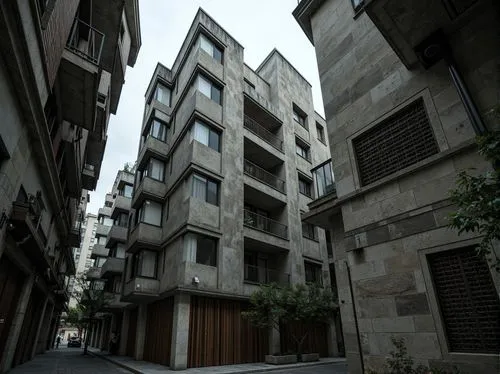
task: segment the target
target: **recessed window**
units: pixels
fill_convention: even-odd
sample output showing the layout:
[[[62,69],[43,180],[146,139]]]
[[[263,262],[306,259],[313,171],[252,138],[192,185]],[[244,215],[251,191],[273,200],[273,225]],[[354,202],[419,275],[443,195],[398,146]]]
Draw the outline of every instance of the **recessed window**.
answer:
[[[315,226],[309,223],[303,222],[302,223],[302,235],[307,238],[309,239],[316,240],[318,239],[317,234],[317,230]]]
[[[318,140],[319,140],[324,143],[325,143],[325,138],[324,127],[322,126],[318,123],[316,123],[316,127]]]
[[[167,106],[170,106],[171,98],[171,90],[162,84],[161,83],[157,83],[154,95],[154,99],[158,101]]]
[[[115,218],[114,223],[115,226],[126,227],[128,227],[128,214],[126,213],[119,213],[117,217]]]
[[[355,11],[358,11],[363,8],[365,0],[351,0],[352,4],[353,7]]]
[[[161,204],[150,200],[145,200],[139,209],[136,213],[136,223],[140,222],[149,224],[157,226],[161,226],[162,206]]]
[[[157,253],[153,251],[143,250],[133,255],[132,260],[132,276],[152,278],[156,278],[156,271]]]
[[[320,285],[322,285],[322,267],[321,265],[309,262],[304,262],[305,274],[305,279],[306,283],[314,283]]]
[[[163,182],[164,181],[165,167],[165,162],[161,161],[154,158],[150,158],[146,165],[143,169],[138,170],[138,178],[140,182],[144,177],[149,177],[156,180]]]
[[[192,174],[192,191],[191,196],[207,202],[207,203],[218,206],[219,183],[214,180],[210,178],[205,177],[198,174]]]
[[[221,105],[222,101],[221,89],[218,87],[208,79],[201,75],[198,75],[196,79],[194,84],[196,89],[212,100]]]
[[[309,150],[310,148],[306,144],[301,142],[297,139],[296,140],[296,154],[305,159],[308,161],[310,161],[310,154]]]
[[[167,134],[167,127],[163,122],[156,120],[158,119],[153,119],[151,123],[149,134],[153,137],[163,142],[167,141],[166,140]]]
[[[199,42],[200,48],[202,49],[215,59],[217,61],[222,64],[223,53],[222,49],[218,47],[209,39],[204,35],[200,33]]]
[[[109,257],[116,258],[125,258],[125,253],[126,249],[124,244],[123,243],[119,243],[109,251]]]
[[[217,266],[217,239],[208,236],[190,233],[184,236],[185,260],[190,262],[194,262],[205,265],[210,266]]]
[[[213,128],[198,120],[196,120],[192,127],[191,134],[193,139],[213,149],[218,152],[220,152],[220,136],[219,132],[213,129]]]
[[[307,129],[306,122],[306,116],[300,112],[299,111],[298,109],[294,107],[293,112],[293,119],[303,127],[306,129]]]
[[[309,197],[312,197],[312,182],[309,180],[300,175],[298,176],[299,188],[299,192]]]
[[[124,184],[124,185],[120,190],[119,188],[118,193],[121,197],[122,196],[130,198],[132,197],[133,190],[133,186],[128,184]]]
[[[317,196],[318,198],[322,196],[335,191],[334,176],[332,170],[331,160],[315,168],[312,172],[315,179]]]

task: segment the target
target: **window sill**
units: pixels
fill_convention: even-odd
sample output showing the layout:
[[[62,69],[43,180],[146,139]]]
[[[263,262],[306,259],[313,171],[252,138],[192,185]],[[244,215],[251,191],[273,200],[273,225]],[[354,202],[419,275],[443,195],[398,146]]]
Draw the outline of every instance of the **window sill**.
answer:
[[[303,238],[313,241],[317,243],[319,243],[319,239],[317,238],[313,238],[303,235],[302,236]]]
[[[365,12],[365,8],[366,7],[362,6],[356,10],[355,8],[354,13],[353,19],[356,20],[361,16],[361,14]]]
[[[318,141],[322,143],[323,145],[327,146],[326,142],[323,140],[318,138]]]
[[[312,164],[311,160],[307,158],[306,158],[301,155],[297,153],[296,154],[296,155],[305,160],[309,163]]]
[[[312,200],[315,199],[311,196],[313,195],[309,195],[304,193],[300,191],[299,190],[299,194],[300,194]]]

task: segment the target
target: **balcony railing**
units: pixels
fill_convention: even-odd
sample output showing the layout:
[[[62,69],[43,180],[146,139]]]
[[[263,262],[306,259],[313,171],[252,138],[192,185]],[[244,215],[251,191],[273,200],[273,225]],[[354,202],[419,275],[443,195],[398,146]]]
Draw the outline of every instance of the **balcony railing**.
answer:
[[[246,128],[281,152],[283,152],[283,141],[264,127],[254,120],[247,116],[244,116],[244,127]]]
[[[85,59],[97,65],[99,65],[101,55],[105,37],[104,34],[81,20],[77,18],[75,18],[72,28],[71,33],[66,46],[71,51]]]
[[[266,284],[275,283],[284,286],[289,285],[290,281],[290,274],[280,272],[276,270],[263,267],[249,265],[245,263],[244,268],[244,281],[249,282],[261,284]]]
[[[249,175],[274,188],[283,193],[285,193],[285,186],[286,188],[285,182],[271,173],[251,162],[245,159],[244,162],[244,172]]]
[[[264,216],[255,213],[248,210],[244,210],[244,225],[263,231],[267,232],[282,238],[287,239],[288,237],[288,233],[287,226],[281,223]]]

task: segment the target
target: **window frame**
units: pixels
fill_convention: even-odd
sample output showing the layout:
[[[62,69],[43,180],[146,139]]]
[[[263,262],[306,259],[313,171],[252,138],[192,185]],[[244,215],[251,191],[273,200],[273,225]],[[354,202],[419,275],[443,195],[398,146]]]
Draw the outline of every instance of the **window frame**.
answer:
[[[307,145],[303,142],[296,138],[295,143],[296,147],[295,148],[295,154],[309,162],[311,162],[310,151],[310,146]],[[298,150],[300,147],[301,152],[299,154]],[[303,153],[302,155],[302,151],[306,154],[304,155]]]
[[[331,158],[311,170],[316,188],[316,198],[320,198],[329,194],[335,191],[335,178],[332,165]],[[320,170],[323,170],[323,178],[324,182],[323,189],[324,189],[323,193],[320,193],[319,177],[318,175]],[[324,168],[329,164],[330,175],[332,179],[331,184],[327,184],[326,173]],[[328,192],[327,188],[328,186],[333,186]]]
[[[198,73],[195,79],[194,78],[194,83],[195,89],[216,103],[222,106],[223,98],[223,92],[222,87],[221,87],[215,83],[209,78],[204,75],[205,74]],[[205,81],[205,82],[210,84],[210,96],[208,96],[205,92],[200,89],[200,87],[199,83],[200,79]],[[217,101],[214,97],[214,92],[218,92],[218,99]]]
[[[156,118],[153,118],[150,122],[149,129],[147,133],[147,137],[148,136],[154,137],[153,138],[165,143],[167,142],[167,136],[168,126],[162,121]],[[153,130],[156,123],[160,126],[159,133],[160,136],[158,137],[154,135]]]
[[[298,185],[299,193],[310,198],[313,198],[313,181],[310,180],[310,179],[303,177],[299,172],[298,174]],[[304,191],[302,191],[301,186],[302,184],[306,186],[309,191],[309,194]]]
[[[195,263],[206,266],[217,267],[218,258],[219,240],[218,238],[211,236],[197,233],[193,232],[189,232],[184,235],[184,250],[185,252],[184,257],[185,261]],[[201,262],[200,256],[200,252],[202,252],[206,249],[202,249],[200,245],[202,241],[207,241],[211,242],[212,249],[210,248],[213,252],[208,256],[211,261],[207,264],[208,263]],[[195,240],[194,241],[196,248],[192,254],[192,249],[188,246],[192,244],[191,240]]]
[[[211,126],[207,124],[203,121],[196,118],[191,126],[190,131],[190,136],[191,140],[194,140],[210,148],[219,153],[221,152],[221,139],[222,135],[221,132],[215,129]],[[201,140],[196,138],[196,126],[205,127],[208,131],[208,135],[207,144]],[[211,146],[212,133],[217,137],[217,147],[214,147],[213,144]]]
[[[162,227],[163,208],[162,204],[156,201],[145,199],[137,210],[135,214],[135,222],[136,226],[140,223],[141,223],[157,227]],[[152,223],[144,221],[144,206],[148,204],[155,204],[159,206],[160,206],[160,215],[159,224]]]
[[[308,131],[307,122],[307,115],[302,111],[294,104],[293,107],[292,112],[292,116],[295,122],[297,123],[306,130]]]
[[[155,100],[166,106],[171,107],[172,95],[172,91],[170,87],[163,83],[159,81],[157,81],[155,85],[155,86],[152,97]],[[169,92],[168,103],[169,104],[164,103],[162,100],[158,99],[158,90],[160,87],[168,91]]]
[[[157,279],[158,269],[158,253],[155,251],[143,249],[137,252],[132,255],[131,278],[140,277],[140,278],[153,279]],[[155,258],[154,263],[154,274],[155,275],[151,276],[140,274],[138,272],[140,258],[138,257],[144,253],[142,252],[148,252],[153,253]]]
[[[316,128],[317,136],[318,140],[324,144],[326,144],[325,134],[324,130],[324,126],[323,126],[317,122],[316,123]]]
[[[217,45],[217,44],[213,42],[213,40],[201,32],[198,37],[198,39],[197,44],[199,48],[208,54],[215,60],[221,64],[223,64],[224,58],[224,50]],[[207,50],[207,49],[203,47],[203,45],[202,41],[204,41],[209,45],[211,50]]]
[[[307,222],[302,222],[301,228],[302,230],[302,236],[310,240],[318,241],[318,235],[317,226]]]
[[[320,286],[323,286],[322,268],[322,265],[315,262],[308,261],[304,261],[304,280],[306,284],[316,284]],[[314,278],[319,278],[317,279],[311,280],[307,280],[308,269],[307,269],[309,266],[309,270],[314,269]]]
[[[220,202],[220,182],[212,178],[203,175],[198,173],[193,173],[191,176],[191,191],[190,196],[215,206],[219,206]],[[195,179],[205,184],[204,198],[194,195],[195,191]],[[209,185],[215,185],[217,190],[216,191],[216,202],[215,204],[209,201]]]

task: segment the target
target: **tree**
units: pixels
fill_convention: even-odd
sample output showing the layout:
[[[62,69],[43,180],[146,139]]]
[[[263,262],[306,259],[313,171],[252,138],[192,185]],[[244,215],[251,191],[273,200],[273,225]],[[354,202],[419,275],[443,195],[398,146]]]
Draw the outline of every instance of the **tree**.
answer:
[[[475,232],[484,236],[477,248],[477,253],[491,262],[496,271],[500,273],[500,259],[492,244],[500,240],[500,132],[496,131],[477,138],[479,153],[492,163],[493,169],[482,174],[476,175],[468,174],[465,170],[459,173],[455,189],[451,191],[451,201],[457,205],[457,211],[452,214],[450,226],[458,230],[459,235],[465,232]],[[497,108],[497,116],[500,116],[500,110]]]
[[[82,337],[82,333],[85,328],[85,323],[81,320],[81,316],[82,312],[78,306],[77,307],[69,308],[68,314],[66,319],[66,323],[78,329],[78,336]]]
[[[307,286],[301,285],[282,287],[275,284],[263,285],[256,291],[251,296],[250,300],[251,306],[249,310],[242,313],[244,318],[248,319],[252,325],[262,328],[264,327],[273,328],[280,332],[280,325],[285,324],[302,323],[306,326],[320,322],[327,322],[333,317],[333,313],[338,306],[330,289],[326,288],[322,288],[313,284]],[[297,349],[297,353],[300,358],[303,344],[309,332],[308,330],[297,336],[293,329],[291,329],[291,334]]]
[[[88,333],[91,323],[97,319],[96,315],[108,306],[113,297],[106,295],[100,283],[89,281],[85,273],[82,273],[75,278],[77,287],[75,287],[74,295],[78,303],[78,307],[80,314],[79,320],[83,323],[85,329]],[[86,336],[84,346],[84,354],[87,354],[89,342],[88,336]]]

